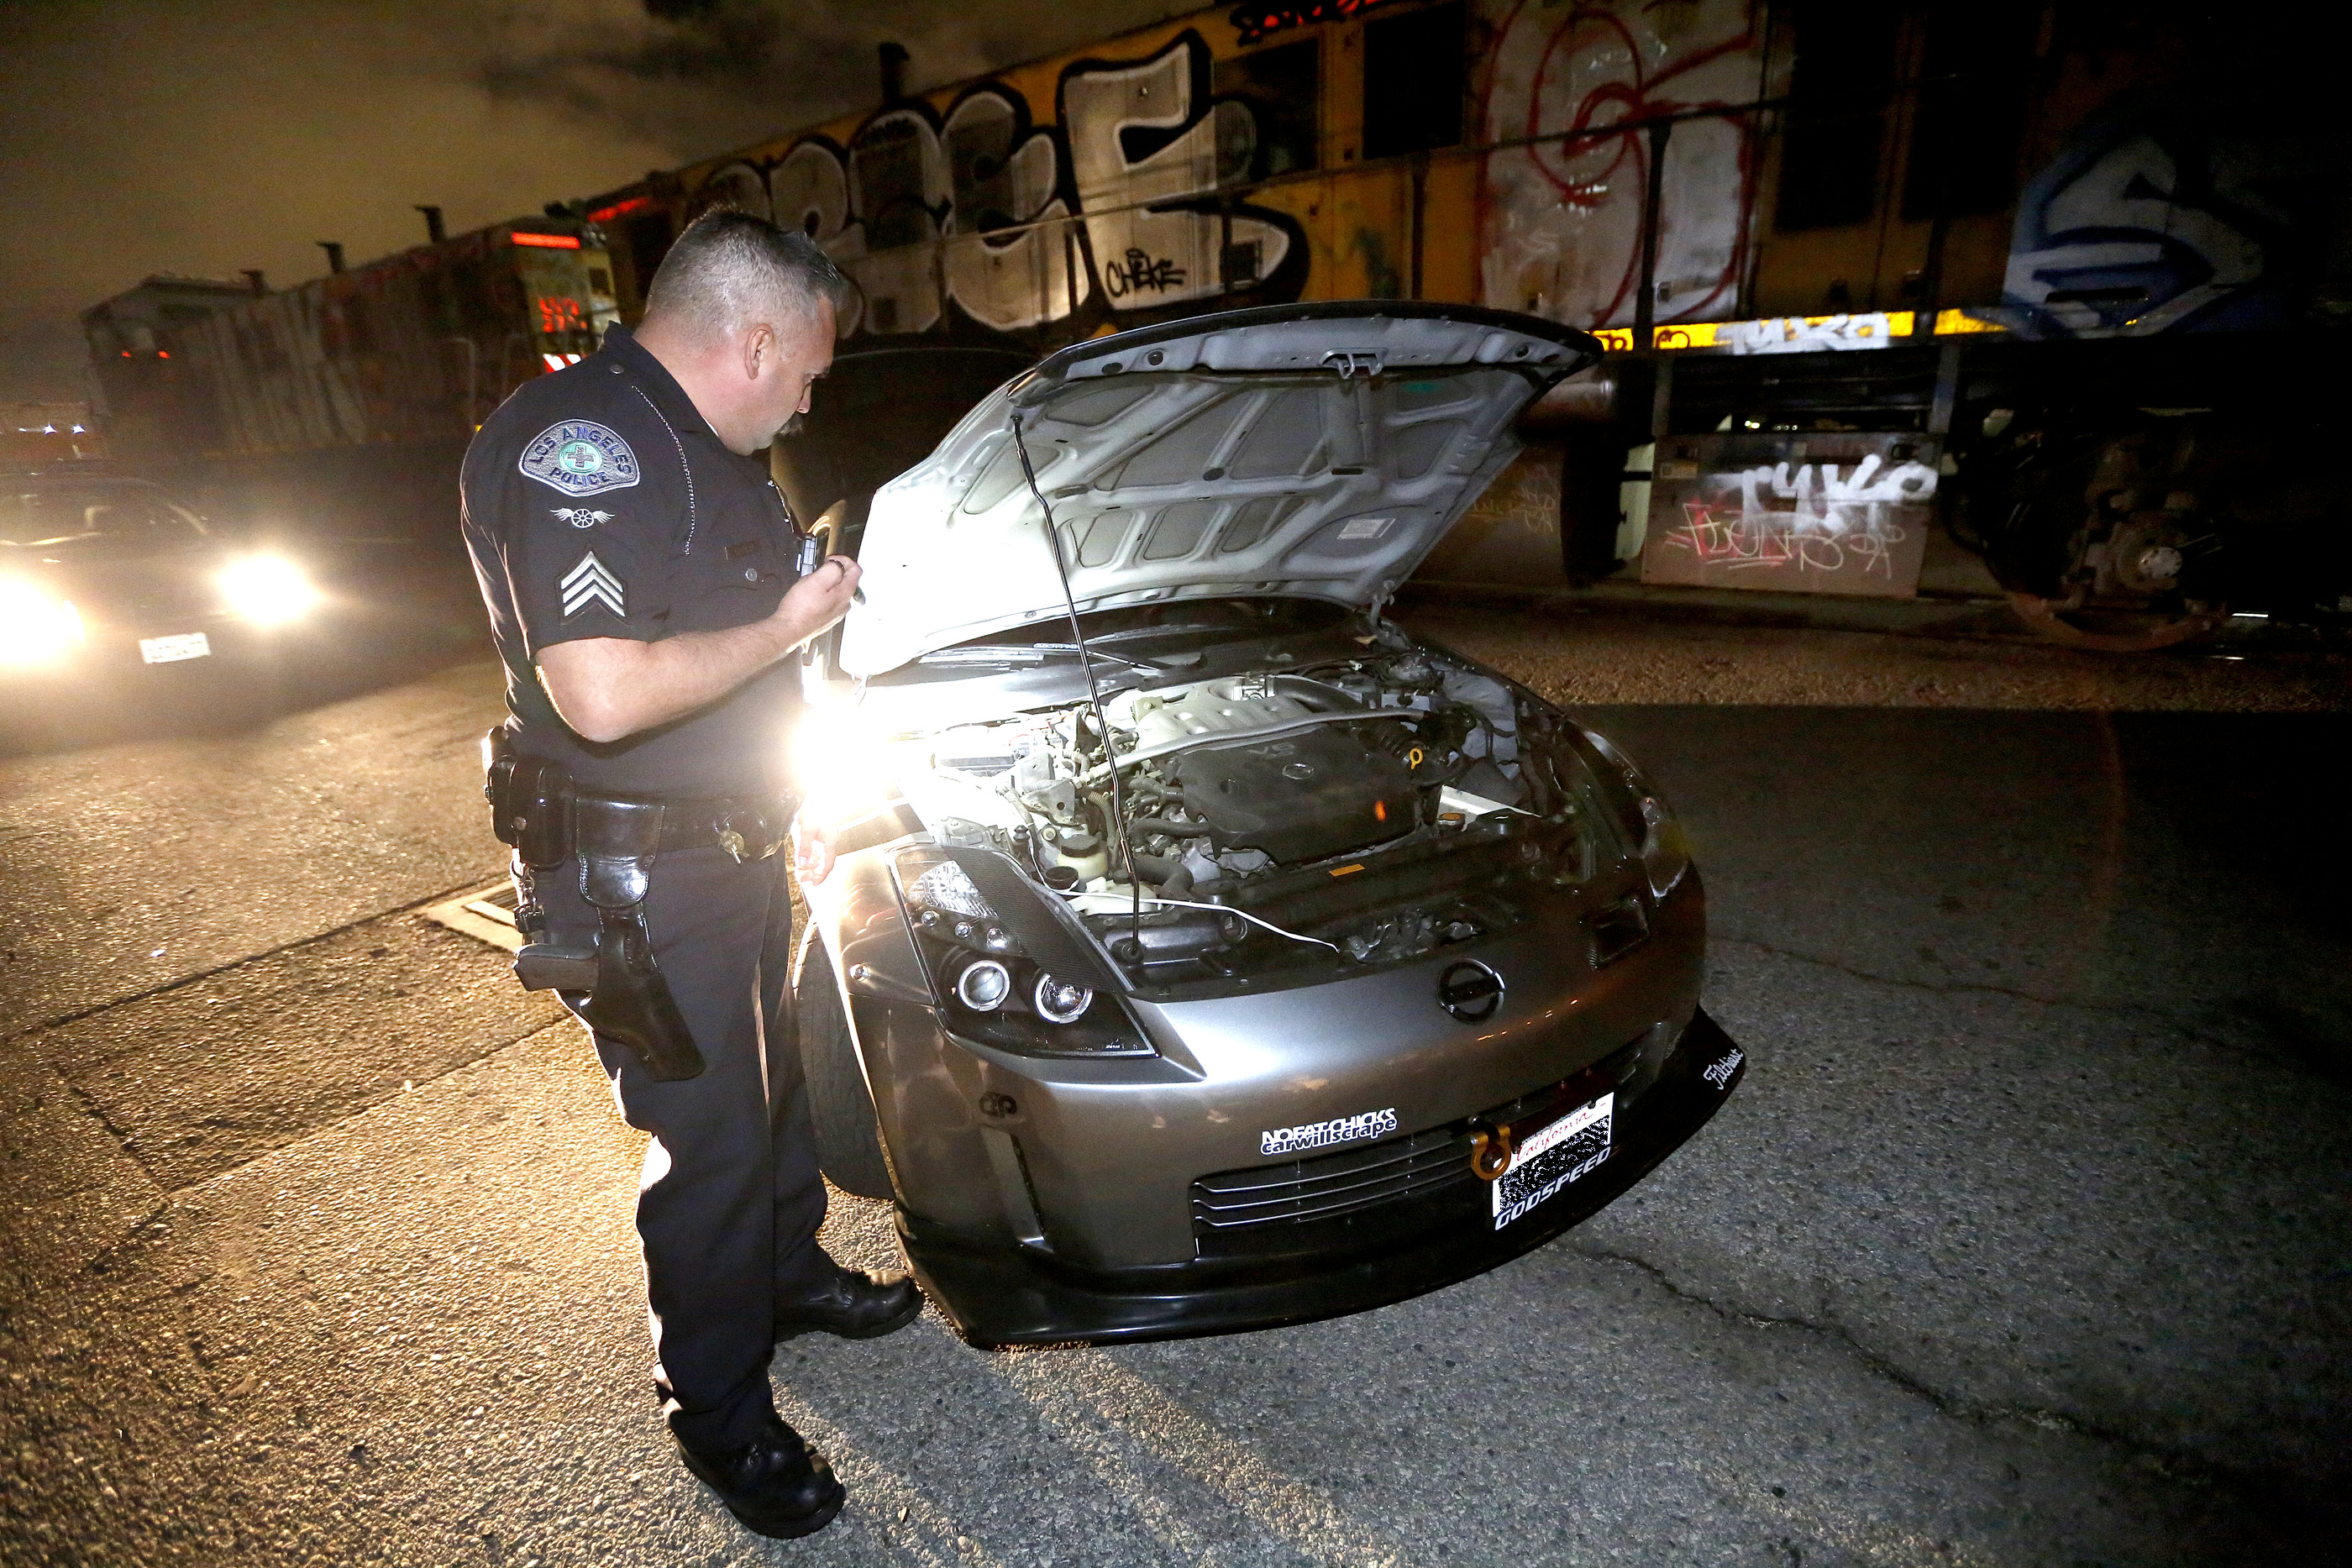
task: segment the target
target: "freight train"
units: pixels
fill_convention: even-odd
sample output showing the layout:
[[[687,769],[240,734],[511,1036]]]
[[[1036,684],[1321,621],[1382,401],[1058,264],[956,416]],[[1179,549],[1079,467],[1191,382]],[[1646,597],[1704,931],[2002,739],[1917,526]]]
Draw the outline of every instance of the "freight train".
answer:
[[[410,537],[454,550],[457,469],[474,428],[520,383],[593,352],[604,327],[619,318],[609,264],[593,228],[563,213],[447,236],[437,208],[425,208],[427,243],[362,267],[344,268],[339,246],[329,246],[329,274],[275,292],[257,272],[239,284],[163,275],[89,309],[81,317],[111,453],[277,532]]]
[[[908,92],[904,51],[883,46],[881,104],[575,203],[580,320],[633,319],[653,269],[686,221],[721,202],[804,228],[856,284],[839,322],[843,362],[877,388],[960,385],[1080,338],[1189,314],[1300,299],[1392,298],[1486,303],[1599,329],[1612,353],[1531,413],[1529,449],[1423,567],[1423,578],[1520,585],[1601,580],[1906,596],[1966,549],[2032,624],[2063,641],[2121,651],[2165,645],[2252,611],[2336,628],[2352,621],[2352,570],[2313,450],[2337,415],[2330,376],[2347,307],[2343,135],[2278,77],[2294,63],[2198,9],[2067,0],[1255,0],[1192,13],[974,80]],[[307,418],[295,439],[331,444],[435,426],[447,438],[547,354],[526,282],[465,325],[418,293],[393,413],[348,424]],[[846,538],[887,444],[861,465],[778,447],[779,473],[804,515],[837,508]],[[332,276],[288,329],[310,332],[294,371],[327,382],[366,361],[325,326]],[[202,339],[224,408],[253,402],[270,374],[228,327]],[[215,450],[258,452],[299,427],[236,416]],[[224,312],[257,324],[278,296]]]

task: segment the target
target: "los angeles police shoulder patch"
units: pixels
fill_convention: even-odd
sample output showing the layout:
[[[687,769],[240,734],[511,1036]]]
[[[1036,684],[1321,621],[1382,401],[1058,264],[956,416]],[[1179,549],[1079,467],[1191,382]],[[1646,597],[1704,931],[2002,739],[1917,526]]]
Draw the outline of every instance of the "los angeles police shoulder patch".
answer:
[[[563,421],[549,427],[525,447],[518,463],[520,472],[567,496],[579,498],[610,489],[635,486],[640,480],[639,465],[631,448],[620,435],[602,424],[584,421]]]

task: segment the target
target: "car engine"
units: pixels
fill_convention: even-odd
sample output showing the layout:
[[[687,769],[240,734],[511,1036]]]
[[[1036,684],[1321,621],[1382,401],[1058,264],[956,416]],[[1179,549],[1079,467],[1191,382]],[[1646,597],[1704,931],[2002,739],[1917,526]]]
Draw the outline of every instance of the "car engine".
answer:
[[[1410,654],[1304,673],[1248,675],[1115,695],[1103,705],[1118,764],[1116,787],[1087,704],[938,737],[933,766],[981,786],[1012,807],[1043,874],[1060,865],[1069,873],[1052,881],[1078,888],[1124,873],[1107,857],[1122,824],[1142,882],[1168,896],[1371,848],[1436,824],[1442,791],[1454,787],[1511,806],[1517,799],[1515,705],[1503,684],[1475,672],[1442,670],[1428,659]]]
[[[1563,886],[1591,875],[1606,835],[1581,765],[1563,756],[1547,710],[1523,707],[1507,684],[1473,666],[1409,646],[1323,665],[1161,685],[1105,696],[1108,750],[1088,702],[935,733],[908,792],[924,819],[1003,853],[1031,880],[1062,897],[1114,956],[1140,975],[1236,974],[1316,951],[1361,964],[1412,956],[1524,919],[1530,880]]]

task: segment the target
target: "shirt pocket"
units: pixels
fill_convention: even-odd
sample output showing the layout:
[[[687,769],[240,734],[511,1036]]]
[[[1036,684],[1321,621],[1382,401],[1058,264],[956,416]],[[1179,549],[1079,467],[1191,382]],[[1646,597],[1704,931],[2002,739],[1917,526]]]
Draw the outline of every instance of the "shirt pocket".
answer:
[[[682,623],[697,630],[718,630],[748,624],[774,612],[787,584],[791,562],[780,541],[759,538],[730,540],[723,536],[708,548],[697,547],[687,577],[693,585],[695,603],[677,607]]]
[[[740,593],[781,593],[792,569],[788,551],[779,540],[770,537],[757,537],[726,544],[717,550],[715,587]]]

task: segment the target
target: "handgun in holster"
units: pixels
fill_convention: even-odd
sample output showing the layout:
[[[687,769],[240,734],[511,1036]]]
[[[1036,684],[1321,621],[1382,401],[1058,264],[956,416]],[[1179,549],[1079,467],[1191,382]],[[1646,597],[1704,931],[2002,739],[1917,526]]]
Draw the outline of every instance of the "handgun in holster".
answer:
[[[517,953],[513,969],[526,990],[551,989],[593,1030],[621,1043],[637,1056],[648,1077],[662,1082],[690,1079],[704,1071],[705,1061],[656,961],[642,909],[661,837],[663,805],[578,795],[560,765],[514,754],[503,730],[493,730],[484,743],[489,799],[498,836],[531,872],[549,871],[576,858],[582,894],[598,912],[599,928],[585,946],[539,939],[526,942]]]

